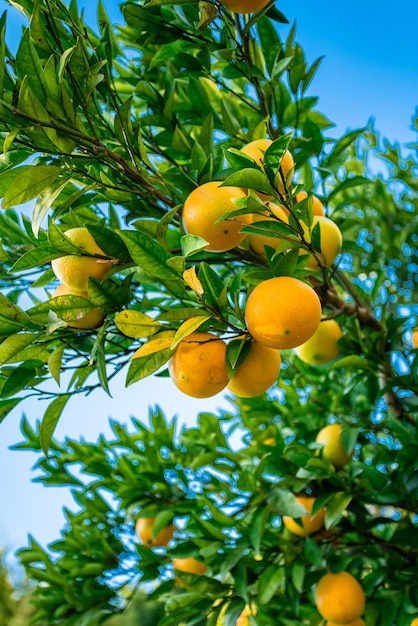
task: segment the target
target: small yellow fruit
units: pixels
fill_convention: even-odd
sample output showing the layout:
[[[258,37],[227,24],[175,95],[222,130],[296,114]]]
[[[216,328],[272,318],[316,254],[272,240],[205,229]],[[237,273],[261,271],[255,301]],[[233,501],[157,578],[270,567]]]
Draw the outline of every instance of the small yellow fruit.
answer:
[[[257,341],[270,348],[283,349],[291,349],[307,341],[315,332],[320,322],[322,310],[320,301],[315,291],[310,286],[296,278],[286,276],[282,276],[266,280],[256,286],[248,298],[245,313],[247,327],[252,337]]]
[[[220,392],[227,386],[229,379],[226,363],[226,343],[215,335],[208,333],[192,333],[179,343],[169,363],[169,372],[174,383],[184,394],[198,398],[208,398]]]
[[[250,398],[255,397],[267,391],[277,380],[280,371],[281,363],[281,358],[278,351],[267,347],[253,340],[250,351],[245,360],[235,371],[228,385],[228,389],[238,396],[245,398]]]
[[[418,348],[418,327],[412,330],[412,345],[414,349]],[[416,625],[418,626],[418,624]]]
[[[218,221],[222,216],[231,211],[238,210],[238,206],[234,203],[232,199],[245,197],[246,193],[243,189],[231,186],[221,187],[221,181],[212,181],[200,185],[191,192],[184,203],[182,217],[184,229],[189,234],[201,237],[209,243],[205,249],[214,252],[225,252],[241,244],[245,237],[245,233],[240,232],[242,227],[251,223],[251,214],[239,215],[235,220],[231,217],[224,220]]]
[[[327,459],[336,467],[341,467],[348,463],[351,459],[353,452],[348,453],[342,445],[342,427],[338,424],[330,424],[319,431],[316,438],[317,443],[323,444],[322,453],[323,457]]]
[[[236,622],[236,626],[249,626],[250,622],[249,619],[250,615],[256,616],[256,612],[255,607],[251,609],[249,605],[246,605],[242,612],[239,616]]]
[[[318,223],[320,236],[320,249],[317,250],[317,255],[323,265],[328,267],[334,262],[341,250],[343,241],[341,232],[338,226],[329,218],[322,216],[314,216],[312,224],[309,230],[303,222],[301,222],[304,233],[305,240],[310,244],[312,240],[312,231]],[[308,269],[317,270],[320,266],[313,255],[309,255],[310,257],[306,266]],[[300,254],[310,254],[305,250],[300,250]]]
[[[344,571],[339,573],[328,573],[321,578],[317,586],[315,594],[315,600],[317,608],[323,618],[337,624],[344,625],[349,624],[358,618],[363,614],[365,607],[365,595],[360,583],[349,573]]]
[[[266,245],[274,249],[276,249],[281,240],[276,237],[271,237],[267,235],[261,235],[251,234],[248,236],[248,240],[251,250],[258,255],[264,257],[266,256],[265,249]],[[266,213],[253,214],[252,222],[255,223],[261,221],[271,221],[275,222],[277,218],[283,222],[288,224],[288,215],[284,207],[270,202],[268,207],[275,217],[273,217],[266,212]]]
[[[317,216],[325,216],[324,206],[323,205],[321,201],[315,195],[311,195],[310,197],[312,202],[313,202],[313,214]],[[308,193],[305,191],[301,191],[296,194],[296,201],[299,202],[308,197]]]
[[[69,327],[79,329],[93,329],[98,327],[103,321],[106,315],[96,307],[88,313],[84,315],[81,311],[77,315],[77,319],[66,323]],[[78,291],[67,286],[68,285],[61,284],[56,289],[52,295],[53,298],[71,295],[82,297],[89,300],[88,292],[82,291]]]
[[[255,12],[259,11],[269,4],[272,0],[220,0],[221,4],[227,8],[237,13],[242,14],[246,14]]]
[[[410,625],[411,626],[418,626],[418,617],[417,617],[413,619]]]
[[[183,572],[187,573],[191,573],[199,575],[204,574],[208,567],[208,566],[192,557],[182,559],[180,558],[173,558],[172,562],[174,569]]]
[[[302,524],[302,526],[297,523],[294,518],[287,516],[283,516],[283,523],[292,533],[302,537],[305,537],[320,530],[324,524],[324,520],[325,512],[323,508],[321,508],[313,515],[304,515],[299,518]],[[311,514],[315,502],[315,498],[311,497],[300,496],[295,499]]]
[[[90,277],[100,280],[104,278],[113,265],[112,261],[92,257],[80,254],[72,254],[60,257],[51,261],[51,265],[54,272],[58,279],[64,284],[78,291],[86,291],[88,286],[88,281]],[[82,227],[78,227],[67,230],[64,234],[77,246],[88,254],[106,255],[97,245],[92,236],[86,228]]]
[[[307,364],[316,365],[323,365],[329,363],[339,355],[341,351],[338,342],[343,333],[338,323],[334,320],[324,320],[319,325],[314,334],[303,344],[295,348],[295,352],[299,358]]]
[[[153,531],[155,524],[155,518],[151,517],[152,518],[141,517],[143,518],[138,518],[135,524],[135,529],[142,543],[148,547],[159,546],[166,546],[172,538],[175,530],[175,526],[171,524],[166,527],[161,529],[155,537],[153,535]]]

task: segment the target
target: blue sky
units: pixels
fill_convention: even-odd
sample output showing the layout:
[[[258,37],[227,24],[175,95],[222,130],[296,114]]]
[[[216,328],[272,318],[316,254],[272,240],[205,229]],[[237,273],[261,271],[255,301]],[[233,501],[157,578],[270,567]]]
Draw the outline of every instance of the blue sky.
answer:
[[[411,118],[418,103],[418,46],[416,34],[418,11],[416,0],[400,0],[396,3],[382,1],[378,3],[353,0],[349,3],[331,1],[281,0],[276,3],[291,22],[297,21],[297,39],[302,45],[311,64],[321,54],[325,57],[309,92],[320,97],[318,108],[338,125],[332,134],[337,137],[347,130],[363,126],[373,116],[377,129],[392,142],[408,143],[417,140],[416,133],[411,130]],[[44,545],[58,538],[64,521],[62,506],[74,507],[69,491],[50,488],[31,482],[35,475],[31,468],[38,457],[30,453],[10,451],[9,446],[21,440],[19,425],[21,414],[20,409],[7,418],[0,428],[0,544],[8,548],[10,556],[20,546],[26,545],[28,532]],[[229,407],[227,400],[221,395],[209,400],[197,401],[185,396],[175,389],[170,380],[151,378],[124,390],[122,377],[112,386],[113,400],[99,392],[87,398],[76,398],[71,401],[58,427],[57,436],[82,437],[95,442],[101,432],[109,434],[108,417],[127,423],[132,414],[141,419],[146,417],[148,406],[154,406],[156,398],[168,417],[178,414],[183,421],[194,421],[198,412],[214,410],[220,406]],[[32,424],[42,416],[45,406],[34,402],[23,406],[27,417]],[[12,38],[17,43],[21,20],[17,20],[15,10],[9,7]],[[78,5],[86,7],[86,15],[93,20],[95,0],[85,0]],[[117,1],[107,0],[113,22],[118,20]],[[9,6],[5,0],[0,0],[0,12]]]

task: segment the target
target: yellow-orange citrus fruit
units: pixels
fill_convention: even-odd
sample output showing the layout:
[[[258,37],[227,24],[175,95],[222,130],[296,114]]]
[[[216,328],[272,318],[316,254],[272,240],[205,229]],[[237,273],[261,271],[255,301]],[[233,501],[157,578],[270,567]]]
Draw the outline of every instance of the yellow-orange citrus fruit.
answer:
[[[267,347],[253,340],[250,351],[245,360],[235,371],[228,385],[228,389],[238,396],[245,398],[250,398],[255,397],[267,391],[276,381],[280,372],[281,358],[278,351]]]
[[[318,223],[320,235],[320,250],[318,250],[317,255],[324,266],[329,266],[333,263],[340,252],[342,247],[342,235],[340,230],[336,223],[327,217],[321,216],[314,216],[312,224],[309,230],[302,221],[301,223],[304,231],[304,237],[309,244],[312,240],[311,233]],[[306,267],[313,270],[319,269],[319,265],[313,255],[311,255]],[[299,254],[308,254],[306,250],[301,250]]]
[[[265,280],[256,286],[248,298],[245,313],[246,323],[251,336],[257,341],[270,348],[283,349],[289,349],[294,348],[308,340],[315,332],[321,320],[321,303],[315,291],[310,286],[296,278],[285,276]]]
[[[287,190],[291,186],[294,167],[294,161],[291,153],[287,150],[283,156],[280,167],[277,173],[275,181],[277,187],[282,194],[284,193],[284,180],[286,183]],[[268,139],[259,139],[253,141],[241,148],[241,152],[252,158],[262,167],[264,163],[264,154],[272,143],[272,140]],[[263,194],[257,194],[261,197],[267,200],[269,198]]]
[[[418,348],[418,328],[414,328],[412,332],[412,345],[414,349]],[[418,626],[418,624],[416,625]]]
[[[184,228],[187,233],[204,238],[208,243],[206,250],[217,252],[227,251],[239,245],[245,239],[245,233],[240,232],[242,227],[252,222],[250,214],[240,215],[235,219],[231,218],[217,222],[225,214],[238,208],[232,199],[245,197],[246,193],[243,189],[236,187],[221,187],[221,181],[212,181],[203,184],[194,189],[187,198],[184,204],[182,216]]]
[[[227,8],[237,13],[242,14],[246,14],[255,12],[259,11],[268,5],[272,0],[220,0],[221,4]]]
[[[413,619],[410,625],[411,626],[418,626],[418,617],[417,617]]]
[[[249,626],[250,623],[249,618],[251,614],[256,616],[256,613],[255,608],[251,609],[250,606],[246,605],[242,612],[239,616],[236,622],[236,626]]]
[[[187,558],[173,558],[172,562],[174,569],[187,573],[191,573],[200,575],[204,573],[208,568],[205,564],[199,561],[192,557]]]
[[[174,383],[181,391],[190,396],[198,398],[206,398],[217,394],[227,386],[229,379],[226,363],[226,343],[215,335],[208,333],[193,333],[179,343],[169,363],[169,372]]]
[[[319,198],[314,195],[311,195],[311,200],[313,203],[313,214],[317,216],[325,216],[324,206],[323,205]],[[301,191],[296,194],[296,201],[299,202],[308,197],[308,193],[305,191]]]
[[[268,139],[258,139],[249,143],[242,147],[240,151],[250,157],[257,162],[258,165],[263,166],[264,158],[264,154],[269,147],[272,143],[272,140]]]
[[[342,428],[340,424],[335,423],[326,426],[319,431],[316,438],[316,442],[322,444],[322,455],[326,458],[336,467],[341,467],[348,463],[353,455],[353,450],[349,453],[347,452],[342,443]]]
[[[55,275],[64,284],[78,291],[87,291],[88,283],[89,276],[98,280],[103,279],[113,265],[112,261],[92,257],[79,254],[73,254],[60,257],[51,261],[51,265]],[[78,227],[67,230],[64,234],[77,246],[88,254],[106,255],[97,245],[93,237],[85,227]]]
[[[265,247],[266,245],[274,249],[276,249],[280,241],[279,238],[262,235],[251,234],[248,236],[248,240],[251,250],[257,255],[265,257]],[[274,217],[288,224],[288,215],[284,207],[273,203],[269,203],[269,208],[275,217],[269,215],[266,211],[266,213],[253,214],[252,221],[254,223],[261,221],[277,221]]]
[[[363,621],[359,616],[359,618],[354,620],[355,621],[348,623],[350,624],[345,624],[345,626],[365,626]],[[327,622],[325,626],[341,626],[341,624],[337,624],[336,622]],[[414,626],[418,626],[418,621],[417,619],[417,624]]]
[[[106,315],[96,307],[88,313],[84,315],[81,310],[77,315],[77,319],[66,323],[70,327],[80,329],[93,329],[98,327],[103,321]],[[89,300],[88,292],[82,291],[78,291],[67,286],[68,285],[61,284],[56,289],[52,295],[52,297],[63,297],[71,295],[82,297]]]
[[[345,625],[349,624],[358,618],[363,614],[365,607],[365,595],[360,583],[349,573],[344,571],[337,573],[328,573],[321,578],[317,586],[315,594],[315,600],[317,608],[323,618],[341,625]]]
[[[141,517],[143,518],[138,518],[135,524],[135,529],[142,543],[148,547],[157,546],[166,546],[172,538],[175,530],[175,526],[171,524],[160,530],[154,538],[153,531],[155,524],[155,518]]]
[[[294,167],[295,166],[293,158],[290,152],[286,151],[282,159],[280,167],[276,174],[275,183],[277,187],[281,194],[285,194],[285,191],[291,187],[293,175]]]
[[[337,321],[332,319],[322,321],[313,335],[303,344],[295,348],[295,352],[299,358],[307,364],[316,365],[321,365],[329,363],[339,355],[341,351],[337,341],[342,337],[342,331],[340,326]]]
[[[299,519],[302,524],[302,526],[297,523],[291,516],[283,516],[283,523],[292,533],[302,537],[305,537],[320,530],[324,524],[324,518],[325,512],[323,508],[321,508],[313,515],[308,514],[306,515],[302,515]],[[306,496],[300,496],[295,499],[311,514],[315,502],[315,498]]]

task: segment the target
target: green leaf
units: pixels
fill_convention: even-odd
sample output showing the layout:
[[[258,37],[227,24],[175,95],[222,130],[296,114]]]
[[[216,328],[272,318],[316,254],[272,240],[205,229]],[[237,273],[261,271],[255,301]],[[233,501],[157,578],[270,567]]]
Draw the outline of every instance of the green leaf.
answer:
[[[338,360],[328,367],[333,370],[344,368],[352,368],[356,370],[374,370],[374,365],[365,358],[358,355],[349,355]]]
[[[269,195],[274,196],[274,190],[269,181],[265,173],[259,169],[251,168],[247,167],[228,176],[221,186],[231,186],[254,189],[258,191]]]
[[[209,306],[219,310],[223,295],[226,293],[226,287],[221,279],[208,263],[202,262],[199,267],[198,277],[203,287],[204,291],[202,298],[203,302]]]
[[[10,208],[16,205],[22,204],[38,196],[48,188],[52,186],[62,174],[61,168],[50,165],[33,165],[30,169],[21,173],[15,178],[14,183],[5,193],[3,201],[3,208]]]
[[[56,314],[59,318],[65,322],[71,322],[83,317],[93,310],[94,306],[89,300],[82,296],[68,295],[64,295],[51,298],[45,302],[35,306],[27,311],[28,316],[33,320],[43,325],[47,324],[50,311]]]
[[[258,586],[258,600],[261,605],[268,604],[273,597],[278,591],[279,589],[283,588],[285,581],[285,573],[284,568],[277,565],[271,565],[265,569],[259,579]]]
[[[190,256],[200,251],[205,248],[209,244],[206,240],[198,236],[188,234],[183,236],[182,236],[180,240],[181,244],[182,254],[185,258]]]
[[[48,369],[55,381],[60,385],[60,377],[62,361],[63,355],[67,346],[63,343],[57,347],[52,351],[48,360]]]
[[[351,501],[354,496],[341,492],[335,492],[332,496],[328,501],[326,505],[325,512],[325,527],[327,530],[333,527],[338,523]]]
[[[35,205],[32,217],[32,231],[36,238],[38,236],[40,227],[43,219],[55,201],[70,181],[66,179],[62,184],[55,188],[48,188],[40,195]]]
[[[67,403],[71,396],[71,394],[64,394],[54,399],[48,406],[46,410],[39,428],[40,443],[45,456],[48,456],[49,449],[56,426],[63,411]]]
[[[33,362],[24,362],[15,368],[10,373],[1,390],[1,397],[6,398],[16,394],[27,388],[36,375],[36,370]]]
[[[16,398],[12,399],[0,400],[0,424],[10,412],[24,399],[22,398]]]
[[[34,333],[19,333],[6,338],[0,345],[0,365],[7,363],[9,359],[18,353],[24,348],[29,345],[38,338],[38,335]]]
[[[166,349],[144,357],[134,358],[131,363],[127,374],[126,383],[126,387],[153,374],[159,370],[171,357],[174,352],[170,349]]]
[[[285,489],[277,488],[272,490],[268,497],[269,505],[280,515],[285,515],[294,518],[299,518],[308,513],[305,507],[298,502],[295,495]]]
[[[32,248],[23,254],[14,264],[11,269],[11,272],[18,272],[29,269],[42,266],[59,256],[54,248],[42,245],[42,246]]]
[[[125,336],[133,338],[142,338],[151,336],[158,332],[163,326],[146,314],[136,310],[123,310],[115,314],[115,323],[117,327]]]
[[[205,322],[212,318],[208,315],[206,316],[199,316],[190,318],[183,322],[177,331],[170,346],[170,350],[174,350],[177,346],[184,338],[188,336],[194,332]]]
[[[118,232],[126,244],[131,257],[136,264],[152,276],[157,277],[162,281],[178,281],[182,276],[166,264],[170,257],[169,253],[158,243],[149,236],[141,232],[129,231],[118,231]]]

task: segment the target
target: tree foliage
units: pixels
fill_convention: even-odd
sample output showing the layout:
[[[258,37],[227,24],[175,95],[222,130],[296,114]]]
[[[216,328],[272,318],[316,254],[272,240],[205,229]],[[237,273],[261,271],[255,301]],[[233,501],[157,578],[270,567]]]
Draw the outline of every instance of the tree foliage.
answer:
[[[39,451],[40,479],[47,485],[71,486],[80,510],[69,512],[62,538],[45,550],[33,539],[18,555],[34,582],[35,624],[95,626],[135,601],[158,608],[150,619],[164,626],[183,624],[234,625],[245,605],[257,607],[250,624],[320,624],[313,596],[315,585],[327,569],[353,572],[366,591],[366,626],[407,626],[418,611],[417,560],[417,359],[409,336],[416,312],[417,197],[416,160],[385,140],[371,127],[352,130],[335,139],[332,122],[320,111],[310,85],[322,59],[309,62],[292,26],[274,3],[254,16],[236,16],[217,2],[158,0],[123,3],[123,25],[112,25],[101,1],[98,5],[98,32],[85,22],[74,1],[68,5],[59,0],[15,0],[9,3],[28,18],[15,56],[7,45],[6,14],[1,17],[0,125],[3,154],[0,164],[1,295],[0,300],[0,420],[31,396],[49,400],[43,419],[35,428],[23,420],[24,441],[15,447]],[[167,376],[167,364],[177,344],[197,328],[229,339],[248,334],[243,313],[245,298],[260,281],[287,274],[309,282],[320,297],[325,318],[337,318],[343,330],[342,357],[326,367],[307,366],[289,350],[282,353],[282,372],[276,386],[256,399],[233,398],[230,412],[200,413],[196,427],[183,429],[157,408],[133,421],[132,429],[113,423],[114,438],[93,443],[54,440],[54,428],[73,395],[101,389],[109,394],[114,376],[125,376],[127,386],[151,375]],[[271,194],[290,211],[293,220],[288,227],[265,221],[246,226],[244,232],[277,236],[277,251],[267,247],[265,259],[254,254],[247,244],[221,254],[206,251],[203,239],[185,233],[181,221],[182,204],[196,186],[215,179],[250,190],[236,215],[266,210],[256,191]],[[66,229],[85,225],[113,267],[104,281],[89,279],[87,300],[50,298],[57,283],[49,262],[64,255],[81,253],[65,234]],[[335,265],[310,272],[298,249],[313,250],[301,235],[300,222],[312,223],[310,200],[295,200],[301,189],[317,194],[344,235],[343,251]],[[311,493],[326,510],[324,530],[313,537],[295,538],[282,526],[282,515],[300,516],[295,494]],[[339,471],[317,451],[316,434],[328,421],[343,424],[346,450],[356,447],[352,462]],[[156,517],[156,531],[174,520],[178,530],[167,550],[142,546],[135,536],[134,521],[139,514]],[[209,568],[204,576],[173,573],[171,561],[175,556],[200,558]],[[98,329],[80,331],[71,327],[83,306],[86,312],[97,306],[107,317]],[[274,140],[264,157],[264,168],[239,151],[246,143],[267,136]],[[275,178],[287,148],[295,159],[294,185],[281,191]],[[237,366],[239,355],[228,349],[230,370]],[[18,208],[31,201],[31,214]]]

